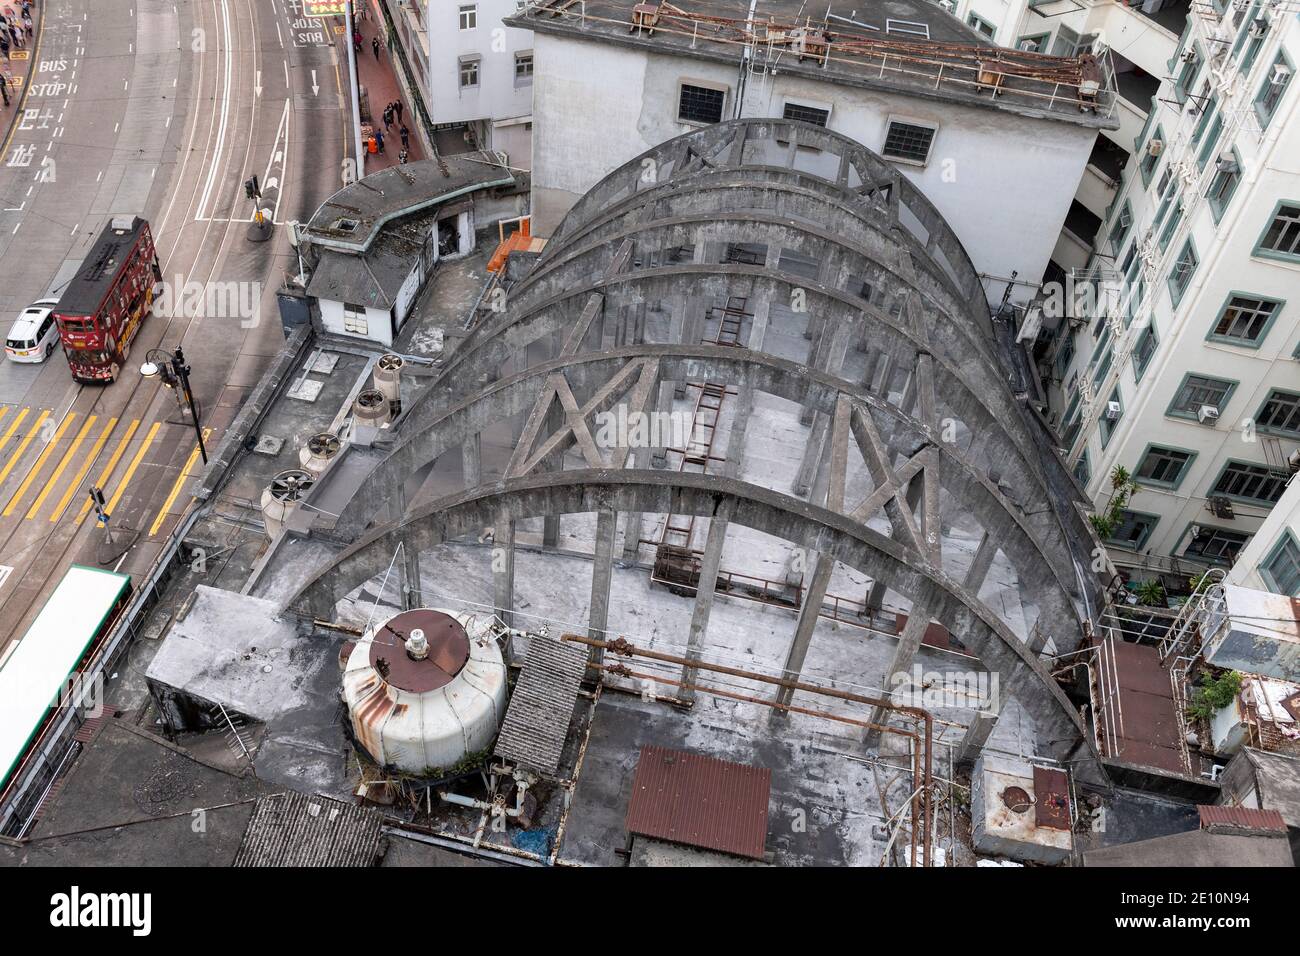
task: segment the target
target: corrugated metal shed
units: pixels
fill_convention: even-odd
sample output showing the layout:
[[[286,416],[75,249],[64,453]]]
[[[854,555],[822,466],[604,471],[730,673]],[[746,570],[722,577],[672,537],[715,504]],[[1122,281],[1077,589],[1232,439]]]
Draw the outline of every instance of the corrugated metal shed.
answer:
[[[589,651],[587,646],[535,635],[530,637],[528,653],[508,706],[496,746],[497,756],[546,777],[555,777],[582,681],[585,675]]]
[[[1201,830],[1213,827],[1232,827],[1244,829],[1279,831],[1286,832],[1287,828],[1280,811],[1240,807],[1205,805],[1198,805]]]
[[[233,864],[237,867],[312,867],[316,866],[359,867],[375,866],[379,862],[382,816],[375,811],[326,798],[290,791],[259,797]]]
[[[642,747],[626,819],[628,833],[759,859],[764,856],[772,771],[658,746]]]

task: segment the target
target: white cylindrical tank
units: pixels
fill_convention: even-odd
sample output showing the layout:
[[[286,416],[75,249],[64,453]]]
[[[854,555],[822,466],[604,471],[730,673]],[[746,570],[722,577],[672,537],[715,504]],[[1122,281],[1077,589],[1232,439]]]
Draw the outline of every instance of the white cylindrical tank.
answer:
[[[401,401],[400,378],[404,362],[401,356],[390,353],[380,356],[376,363],[373,373],[373,386],[387,398],[389,402],[391,416],[395,417],[401,412]]]
[[[315,479],[310,472],[299,470],[289,470],[276,475],[264,490],[261,499],[261,506],[266,534],[272,541],[279,534],[285,523],[297,508],[302,499],[314,483]]]
[[[401,612],[365,634],[343,661],[343,692],[355,740],[378,764],[423,777],[445,776],[471,755],[486,754],[495,739],[506,706],[506,668],[488,619],[436,609],[419,608]]]
[[[301,449],[299,457],[302,468],[318,478],[322,475],[332,459],[337,455],[341,448],[341,442],[334,434],[326,432],[315,435],[308,439],[306,446]]]

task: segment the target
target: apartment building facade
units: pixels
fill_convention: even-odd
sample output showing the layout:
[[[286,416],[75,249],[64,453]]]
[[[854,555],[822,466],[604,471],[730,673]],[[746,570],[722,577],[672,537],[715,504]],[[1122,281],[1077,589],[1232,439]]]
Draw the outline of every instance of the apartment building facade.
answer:
[[[1048,407],[1068,463],[1104,517],[1114,496],[1116,467],[1135,482],[1126,503],[1104,530],[1119,568],[1182,575],[1233,563],[1260,535],[1300,461],[1300,95],[1292,76],[1300,57],[1300,21],[1295,3],[1260,0],[1214,0],[1192,5],[1169,52],[1158,87],[1084,268],[1058,271],[1089,293],[1054,329],[1039,332],[1035,347]]]
[[[522,0],[377,0],[387,5],[394,27],[395,41],[401,44],[429,116],[440,153],[456,153],[480,148],[504,153],[510,166],[522,170],[531,166],[533,56],[531,31],[506,26],[502,20],[522,7]]]

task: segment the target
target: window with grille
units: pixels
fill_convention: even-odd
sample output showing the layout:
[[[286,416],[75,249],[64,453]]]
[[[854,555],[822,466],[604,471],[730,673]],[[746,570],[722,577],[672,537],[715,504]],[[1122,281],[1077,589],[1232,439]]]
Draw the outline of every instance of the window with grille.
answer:
[[[1295,538],[1288,533],[1284,533],[1284,537],[1261,566],[1261,574],[1275,592],[1295,597],[1300,595],[1300,547]]]
[[[1263,83],[1255,99],[1255,108],[1260,120],[1261,126],[1266,127],[1275,113],[1278,105],[1289,86],[1292,76],[1292,68],[1283,55],[1279,55],[1267,72]]]
[[[523,85],[532,82],[534,70],[534,60],[532,51],[515,53],[514,62],[514,74],[517,85]]]
[[[1225,211],[1240,180],[1240,164],[1236,159],[1234,154],[1234,162],[1227,167],[1217,171],[1211,182],[1207,195],[1216,223]]]
[[[347,332],[363,335],[368,335],[368,322],[365,306],[348,303],[343,304],[343,328]]]
[[[1169,413],[1184,417],[1196,418],[1202,406],[1213,406],[1224,412],[1229,397],[1235,387],[1235,383],[1206,376],[1191,374],[1186,377],[1170,406]]]
[[[1085,448],[1080,458],[1076,463],[1073,469],[1074,476],[1081,486],[1086,486],[1090,478],[1090,466],[1087,451]]]
[[[716,123],[721,121],[724,107],[726,94],[725,90],[695,86],[683,83],[680,90],[678,119],[682,121],[700,123]]]
[[[1300,435],[1300,394],[1291,393],[1274,389],[1261,407],[1256,418],[1257,427],[1263,430]]]
[[[1153,325],[1147,325],[1138,338],[1133,350],[1133,364],[1135,380],[1140,380],[1155,353],[1159,343],[1158,336]]]
[[[1123,405],[1121,392],[1117,386],[1111,394],[1102,413],[1099,425],[1100,436],[1103,448],[1107,445],[1113,433],[1118,426],[1123,414]],[[1114,403],[1120,407],[1119,415],[1113,419],[1110,416],[1110,403]]]
[[[1188,544],[1184,552],[1184,556],[1197,557],[1212,563],[1230,564],[1236,557],[1249,538],[1249,534],[1205,526],[1200,526],[1198,532]]]
[[[1296,259],[1300,259],[1300,204],[1283,203],[1279,207],[1261,240],[1258,251],[1276,256]]]
[[[972,12],[968,17],[967,24],[981,34],[989,38],[993,38],[996,32],[996,27],[991,23],[985,20]]]
[[[1176,306],[1185,293],[1191,281],[1193,275],[1200,262],[1191,240],[1188,239],[1170,270],[1169,283],[1173,304]],[[1171,220],[1171,224],[1176,220]]]
[[[783,118],[789,120],[804,122],[824,127],[828,124],[829,110],[791,103],[786,103],[784,107]]]
[[[1157,516],[1128,511],[1121,512],[1120,519],[1109,540],[1111,543],[1136,550],[1145,546],[1159,519]]]
[[[1136,479],[1154,484],[1176,487],[1185,475],[1189,465],[1195,456],[1194,453],[1153,445],[1147,452],[1139,466],[1136,475]]]
[[[480,58],[468,58],[460,61],[459,70],[460,88],[470,88],[477,87],[479,83],[479,78]]]
[[[1212,494],[1266,503],[1275,503],[1280,499],[1290,474],[1271,469],[1262,465],[1243,462],[1229,461],[1213,487]]]
[[[927,161],[936,131],[936,127],[905,122],[894,120],[890,120],[882,154],[888,158],[914,163],[923,164]]]
[[[1261,341],[1280,305],[1277,301],[1253,296],[1233,295],[1223,308],[1212,331],[1212,337],[1234,343],[1257,344]]]
[[[467,5],[460,5],[458,10],[460,30],[472,30],[476,28],[477,22],[477,4],[471,4]]]

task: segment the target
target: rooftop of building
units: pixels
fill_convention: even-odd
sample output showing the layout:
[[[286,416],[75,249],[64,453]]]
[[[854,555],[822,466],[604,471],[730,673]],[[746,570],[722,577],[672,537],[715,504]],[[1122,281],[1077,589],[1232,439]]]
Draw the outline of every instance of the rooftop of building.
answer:
[[[841,0],[813,10],[797,0],[757,0],[752,9],[744,0],[712,0],[703,4],[639,3],[633,0],[532,0],[506,23],[537,32],[618,44],[652,53],[695,57],[741,66],[749,56],[753,68],[786,72],[832,83],[896,91],[1102,128],[1114,128],[1114,78],[1107,63],[1089,58],[1062,58],[999,47],[934,3],[923,0],[886,0],[864,11],[858,5]],[[1080,93],[1080,82],[1097,81],[1096,94]]]

